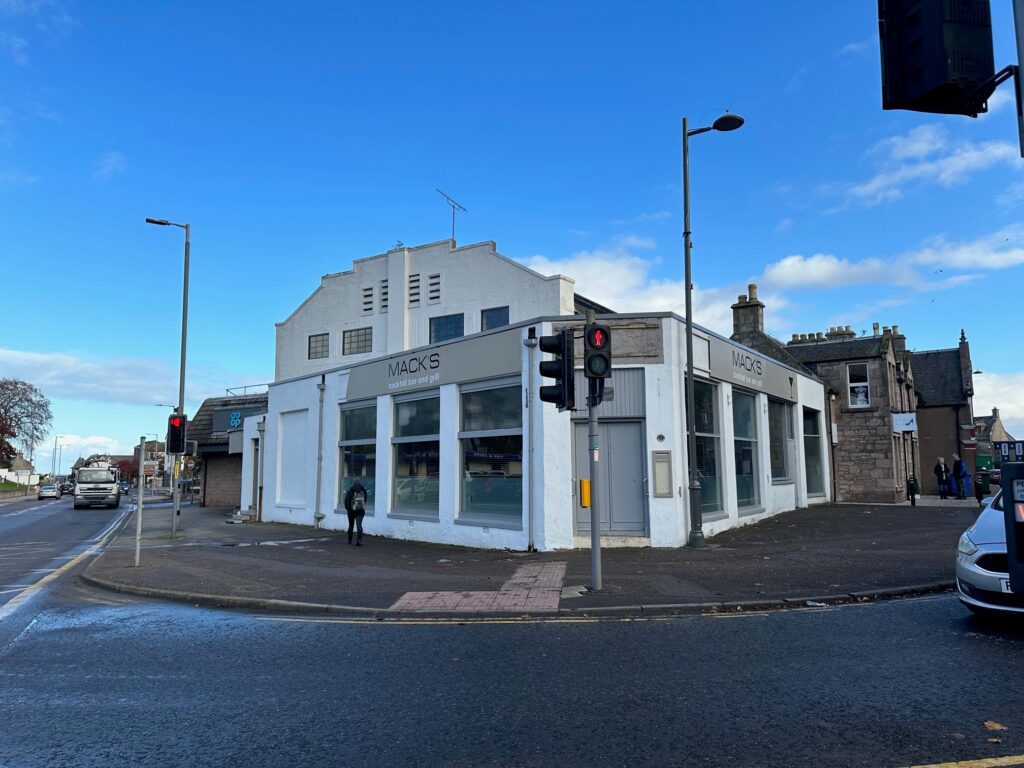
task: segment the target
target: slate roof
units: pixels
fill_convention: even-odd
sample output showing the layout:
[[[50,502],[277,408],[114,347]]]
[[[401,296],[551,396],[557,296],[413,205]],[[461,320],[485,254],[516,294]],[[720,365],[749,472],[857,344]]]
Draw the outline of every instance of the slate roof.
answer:
[[[213,416],[214,411],[224,408],[239,407],[261,407],[265,410],[268,406],[268,394],[264,392],[252,395],[232,396],[206,399],[188,424],[187,439],[196,441],[199,445],[228,444],[228,435],[227,431],[217,432],[212,432]]]
[[[786,345],[786,350],[802,363],[813,363],[830,361],[872,358],[883,356],[886,352],[888,347],[888,336],[868,336],[853,339],[807,342]]]
[[[764,332],[751,330],[732,334],[730,339],[753,349],[775,360],[793,368],[809,376],[817,378],[815,373],[806,366],[796,357],[789,352],[790,348]]]
[[[947,349],[911,353],[911,358],[914,386],[918,396],[918,405],[926,407],[968,405],[968,398],[963,386],[959,349]]]

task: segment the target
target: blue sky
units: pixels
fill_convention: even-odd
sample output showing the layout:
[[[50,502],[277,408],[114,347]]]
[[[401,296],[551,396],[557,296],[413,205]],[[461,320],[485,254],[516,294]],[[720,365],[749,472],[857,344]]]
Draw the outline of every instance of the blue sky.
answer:
[[[55,434],[63,435],[65,459],[97,450],[128,451],[142,433],[163,433],[167,411],[152,404],[176,402],[181,300],[182,233],[144,224],[146,216],[192,224],[187,411],[230,387],[269,382],[274,372],[274,327],[315,289],[322,274],[348,269],[353,259],[448,237],[451,212],[434,188],[441,187],[469,209],[457,222],[459,243],[495,240],[501,253],[547,273],[562,272],[576,279],[578,291],[621,311],[682,310],[680,118],[703,126],[727,109],[746,117],[741,131],[699,135],[690,141],[696,321],[728,334],[731,303],[755,280],[766,303],[767,329],[781,339],[842,324],[870,332],[872,322],[900,326],[913,349],[953,348],[964,327],[978,368],[976,413],[998,406],[1013,432],[1024,435],[1024,366],[1008,286],[1024,284],[1024,177],[1010,87],[1002,87],[981,119],[881,111],[876,5],[872,2],[764,2],[354,3],[187,2],[79,3],[50,0],[0,0],[0,271],[6,284],[0,375],[34,382],[53,401],[53,434],[36,450],[36,466],[48,471]],[[993,0],[996,66],[1016,61],[1010,1]]]

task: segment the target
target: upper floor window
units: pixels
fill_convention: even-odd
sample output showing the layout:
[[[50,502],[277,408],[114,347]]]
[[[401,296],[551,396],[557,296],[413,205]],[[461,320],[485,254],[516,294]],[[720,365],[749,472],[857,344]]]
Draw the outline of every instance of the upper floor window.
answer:
[[[509,325],[509,306],[499,307],[481,310],[481,330],[484,331]]]
[[[464,315],[461,313],[456,314],[430,318],[430,343],[434,343],[460,337],[464,335]]]
[[[310,335],[308,338],[308,360],[326,358],[329,356],[329,333]]]
[[[870,406],[870,388],[868,363],[853,363],[847,365],[848,397],[849,407],[853,408]]]
[[[372,351],[372,327],[368,327],[343,332],[343,355],[350,355],[355,354],[368,353]]]

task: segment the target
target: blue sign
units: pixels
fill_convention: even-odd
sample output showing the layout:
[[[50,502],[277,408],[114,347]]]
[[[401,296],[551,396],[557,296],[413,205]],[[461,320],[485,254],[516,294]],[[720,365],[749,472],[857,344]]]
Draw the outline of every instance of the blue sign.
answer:
[[[236,410],[229,413],[229,423],[232,428],[237,428],[241,426],[242,420],[241,416],[241,412]]]

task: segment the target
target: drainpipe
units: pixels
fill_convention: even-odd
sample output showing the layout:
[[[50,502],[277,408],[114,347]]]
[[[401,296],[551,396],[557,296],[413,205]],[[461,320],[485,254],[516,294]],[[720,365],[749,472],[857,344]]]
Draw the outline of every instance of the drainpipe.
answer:
[[[256,517],[257,522],[262,522],[263,491],[264,483],[264,466],[266,454],[265,447],[265,438],[266,416],[264,415],[258,423],[257,428],[259,436],[258,445],[259,450],[258,477],[256,507],[257,514]],[[204,493],[205,491],[205,482],[204,484]]]
[[[535,542],[534,497],[534,426],[533,422],[534,390],[534,354],[539,342],[536,336],[536,328],[531,326],[528,330],[528,337],[523,343],[528,349],[528,383],[526,395],[526,401],[528,453],[528,481],[527,504],[528,526],[528,551],[536,551]]]
[[[324,408],[325,374],[321,374],[321,380],[317,386],[319,393],[318,416],[317,451],[316,490],[314,521],[315,528],[320,528],[325,515],[321,512],[321,489],[323,452],[322,448],[323,444],[323,418]]]

